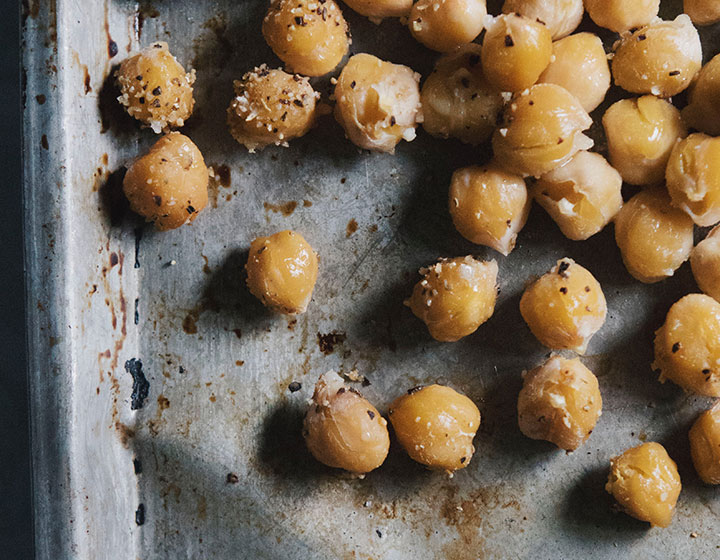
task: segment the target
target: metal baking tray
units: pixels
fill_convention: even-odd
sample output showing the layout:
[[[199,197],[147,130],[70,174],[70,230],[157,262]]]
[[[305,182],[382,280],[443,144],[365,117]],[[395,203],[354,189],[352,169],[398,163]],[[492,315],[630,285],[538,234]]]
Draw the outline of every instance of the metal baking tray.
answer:
[[[650,368],[653,332],[674,300],[697,289],[686,264],[673,278],[648,287],[632,280],[624,270],[610,228],[583,244],[568,241],[536,206],[515,250],[507,259],[466,242],[454,232],[446,208],[447,185],[453,169],[489,158],[489,151],[434,139],[423,133],[392,156],[361,152],[348,142],[330,116],[292,146],[249,155],[227,134],[224,117],[233,79],[260,62],[280,65],[260,36],[266,0],[144,1],[27,0],[24,5],[25,137],[25,239],[27,263],[35,525],[37,558],[249,558],[377,559],[720,558],[720,499],[717,489],[701,485],[690,463],[686,434],[692,420],[711,402],[659,383]],[[317,376],[328,369],[356,369],[373,383],[362,390],[381,410],[405,388],[439,380],[466,392],[484,415],[471,465],[451,479],[413,464],[394,444],[384,467],[358,481],[312,461],[300,436],[300,422]],[[525,282],[567,255],[591,269],[603,285],[610,307],[607,323],[591,345],[585,361],[600,378],[605,412],[587,444],[571,455],[520,435],[514,410],[523,370],[537,365],[547,354],[522,323],[517,304]],[[127,213],[119,192],[122,165],[151,145],[156,135],[135,125],[115,103],[111,71],[127,53],[155,40],[166,40],[182,63],[197,70],[196,113],[184,128],[217,172],[209,206],[190,227],[158,234]],[[499,259],[501,293],[494,317],[473,335],[455,344],[436,343],[402,303],[417,278],[417,269],[441,257],[469,254]],[[321,255],[321,274],[309,312],[293,320],[269,314],[246,290],[242,273],[251,238],[286,228],[300,230]],[[604,487],[610,457],[646,439],[661,441],[678,463],[684,486],[671,528],[654,530],[614,510]],[[436,55],[417,45],[395,20],[377,26],[345,9],[353,34],[352,52],[368,51],[428,75]],[[707,59],[718,51],[718,28],[702,29]],[[679,2],[662,2],[664,15],[677,14]],[[314,81],[327,100],[330,82]],[[293,380],[303,385],[297,393],[287,391]]]

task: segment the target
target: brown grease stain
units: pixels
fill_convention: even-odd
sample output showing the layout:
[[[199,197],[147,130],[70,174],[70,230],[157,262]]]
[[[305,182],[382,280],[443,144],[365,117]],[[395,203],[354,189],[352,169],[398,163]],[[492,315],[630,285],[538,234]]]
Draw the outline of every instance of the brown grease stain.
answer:
[[[43,105],[46,101],[46,96],[43,94],[38,94],[40,95],[36,95],[36,100],[39,105]]]
[[[198,330],[197,325],[197,321],[199,317],[199,313],[196,311],[192,311],[187,314],[182,323],[182,327],[185,333],[192,335],[197,334]]]
[[[330,354],[335,350],[335,346],[344,343],[348,336],[344,333],[336,331],[332,331],[332,332],[324,334],[317,332],[317,340],[318,346],[321,352],[326,355]]]
[[[346,227],[346,238],[348,238],[352,236],[357,230],[358,229],[358,225],[357,221],[353,218],[348,223]]]
[[[202,269],[204,274],[210,275],[212,272],[211,268],[209,267],[209,263],[208,259],[205,255],[201,254],[201,256],[204,260],[204,264]]]
[[[84,87],[84,91],[86,95],[92,91],[91,82],[91,78],[88,71],[87,65],[82,64],[81,66],[83,70],[83,74],[84,76],[83,81]]]
[[[120,441],[124,448],[129,448],[129,440],[135,436],[135,431],[122,422],[116,421],[114,426],[119,435]]]
[[[49,144],[47,136],[44,133],[41,138],[41,145],[45,150],[49,150]]]
[[[311,207],[313,204],[310,200],[304,199],[303,202],[303,207]]]
[[[299,204],[295,201],[288,201],[288,202],[277,204],[273,204],[266,202],[263,205],[266,211],[271,211],[277,213],[281,213],[285,217],[291,216]]]
[[[158,410],[161,411],[165,410],[170,407],[170,401],[164,395],[160,394],[157,398],[158,406]]]

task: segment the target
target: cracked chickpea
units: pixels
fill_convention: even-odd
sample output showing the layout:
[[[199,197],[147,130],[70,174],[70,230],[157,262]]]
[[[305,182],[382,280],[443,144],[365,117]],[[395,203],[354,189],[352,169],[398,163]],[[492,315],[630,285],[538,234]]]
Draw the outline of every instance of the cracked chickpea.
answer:
[[[580,25],[585,9],[582,0],[505,0],[502,10],[505,13],[517,13],[530,19],[544,23],[551,32],[553,40],[557,40],[569,35]]]
[[[720,485],[720,403],[716,403],[712,408],[701,414],[690,429],[689,436],[691,455],[695,469],[705,484]]]
[[[657,17],[661,0],[584,0],[585,8],[593,22],[599,26],[620,33],[649,24]]]
[[[439,385],[431,385],[411,389],[391,404],[388,415],[398,441],[412,459],[434,470],[442,470],[449,473],[467,467],[475,451],[473,440],[480,424],[481,416],[477,406],[466,396],[448,387]]]
[[[520,302],[521,315],[536,338],[547,347],[557,350],[568,349],[583,355],[590,340],[604,324],[607,312],[607,305],[600,284],[589,271],[569,258],[563,258],[552,269],[526,288]]]
[[[413,6],[407,23],[414,38],[430,49],[442,52],[449,52],[459,46],[470,43],[483,32],[484,20],[487,14],[486,0],[418,0]]]
[[[690,262],[693,274],[697,284],[704,293],[720,302],[720,225],[711,231],[706,238],[702,241],[691,251]]]
[[[391,17],[403,17],[409,14],[412,7],[413,0],[343,0],[351,9],[360,14],[369,17],[372,21],[379,22],[382,18]]]
[[[303,433],[307,447],[316,459],[327,466],[339,468],[361,476],[377,468],[384,462],[389,450],[389,435],[386,421],[372,404],[353,388],[348,386],[337,373],[330,371],[321,376],[316,384],[312,400],[304,420]]]
[[[720,55],[716,55],[701,69],[695,82],[689,89],[689,102],[682,112],[683,119],[689,126],[707,134],[720,137],[720,104],[716,103],[720,96]]]
[[[691,19],[697,25],[709,25],[720,22],[720,4],[715,0],[684,0],[683,5],[683,10]]]

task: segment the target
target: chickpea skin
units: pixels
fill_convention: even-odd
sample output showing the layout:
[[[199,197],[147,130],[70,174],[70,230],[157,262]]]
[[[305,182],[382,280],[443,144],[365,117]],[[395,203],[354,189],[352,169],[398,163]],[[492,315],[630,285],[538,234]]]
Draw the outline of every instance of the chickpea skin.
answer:
[[[547,211],[566,237],[573,240],[585,240],[599,232],[617,215],[623,205],[622,192],[622,177],[601,155],[581,150],[568,163],[542,176],[533,187],[532,192],[534,199]]]
[[[567,257],[558,261],[552,269],[526,288],[520,302],[521,315],[537,339],[544,345],[555,350],[569,349],[583,355],[590,340],[604,324],[607,312],[607,305],[600,284],[588,270]]]
[[[696,470],[702,481],[708,484],[715,485],[720,484],[720,403],[716,403],[713,407],[700,415],[693,425],[689,433],[691,456]]]
[[[720,226],[713,229],[704,240],[699,243],[691,252],[690,261],[693,274],[697,284],[704,293],[714,298],[715,300],[720,301]]]
[[[460,234],[473,243],[490,247],[506,256],[512,251],[515,246],[519,231],[524,227],[529,213],[531,202],[524,179],[519,176],[506,172],[494,162],[485,166],[472,166],[456,170],[452,177],[449,195],[449,208],[454,225]]]
[[[284,314],[293,315],[304,313],[311,299],[318,273],[318,262],[316,253],[303,237],[297,232],[285,230],[266,237],[256,238],[251,244],[249,258],[246,266],[248,287],[251,293],[270,309]]]
[[[331,371],[322,375],[316,384],[312,400],[304,421],[303,435],[308,448],[315,459],[328,466],[343,469],[354,474],[363,475],[381,466],[387,456],[389,448],[389,435],[386,421],[372,404],[353,388],[347,386],[337,373]]]
[[[360,14],[368,17],[373,21],[378,23],[382,18],[391,17],[403,17],[409,14],[412,7],[413,0],[343,0],[351,9]]]
[[[414,5],[410,13],[408,24],[414,38],[427,47],[436,51],[449,52],[457,47],[470,43],[481,34],[484,26],[484,20],[487,14],[486,0],[418,0]]]
[[[593,22],[599,26],[620,33],[646,25],[656,18],[659,12],[660,0],[584,0],[585,8]]]
[[[621,175],[625,182],[635,185],[649,185],[661,182],[664,178],[667,163],[673,148],[678,140],[687,136],[687,130],[677,109],[669,102],[653,96],[645,96],[638,98],[620,100],[608,108],[602,120],[607,140],[610,163]]]
[[[694,24],[702,26],[711,25],[720,21],[720,4],[715,0],[684,0],[683,6],[683,10],[691,19]]]
[[[420,270],[423,279],[415,285],[412,295],[405,303],[419,319],[425,322],[432,337],[440,342],[454,342],[473,333],[493,315],[497,292],[496,284],[498,268],[496,261],[482,262],[470,256],[451,259],[442,259],[432,266]]]
[[[720,136],[720,105],[716,101],[720,96],[720,55],[716,55],[701,69],[695,82],[689,90],[689,103],[682,112],[683,119],[692,128],[713,136]]]
[[[691,294],[682,298],[670,308],[664,324],[655,334],[655,360],[652,365],[653,369],[660,370],[660,382],[670,380],[687,391],[710,397],[720,397],[720,303],[709,296],[702,294]]]
[[[518,400],[518,420],[521,432],[529,438],[550,441],[561,449],[572,451],[581,446],[591,434],[601,414],[602,402],[598,381],[594,374],[577,359],[568,360],[559,356],[554,356],[540,366],[527,373]]]
[[[398,441],[412,459],[434,470],[442,470],[451,474],[455,471],[467,467],[475,451],[473,440],[481,421],[481,415],[475,404],[466,396],[448,387],[439,385],[431,385],[411,389],[392,403],[388,415]]]
[[[585,9],[582,0],[505,0],[502,10],[503,14],[516,13],[531,19],[544,23],[552,34],[552,39],[555,41],[571,34],[580,25]]]
[[[175,229],[194,220],[207,204],[209,176],[202,154],[195,144],[187,137],[177,132],[172,132],[161,137],[150,149],[147,153],[135,161],[129,168],[123,180],[123,189],[132,210],[154,224],[157,230]]]
[[[334,0],[326,0],[322,2],[299,2],[295,0],[272,0],[262,24],[262,33],[269,46],[291,71],[312,77],[325,75],[335,69],[347,53],[350,43],[347,24],[340,9]]]
[[[668,527],[671,523],[677,500],[681,490],[681,483],[675,462],[671,459],[662,445],[654,442],[648,442],[625,451],[622,455],[612,458],[609,477],[605,490],[612,495],[627,514],[639,520],[648,522],[654,527]]]

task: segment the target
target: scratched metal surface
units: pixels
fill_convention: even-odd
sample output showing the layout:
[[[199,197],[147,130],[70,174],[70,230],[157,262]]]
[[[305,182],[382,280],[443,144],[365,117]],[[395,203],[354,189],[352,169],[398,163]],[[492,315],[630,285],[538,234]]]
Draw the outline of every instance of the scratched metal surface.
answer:
[[[609,229],[584,244],[565,240],[544,213],[536,207],[515,251],[507,259],[464,242],[453,230],[445,206],[447,184],[454,168],[488,158],[488,152],[430,138],[422,132],[414,143],[400,145],[395,156],[362,153],[346,141],[330,117],[292,147],[248,155],[226,133],[223,114],[231,95],[231,80],[258,63],[279,64],[260,37],[265,1],[154,2],[24,1],[26,243],[33,428],[36,539],[38,558],[361,558],[384,559],[427,558],[711,558],[720,555],[720,500],[717,489],[701,485],[690,464],[686,434],[691,421],[711,402],[659,384],[650,368],[652,334],[675,299],[696,289],[687,264],[672,279],[649,287],[633,281],[624,270]],[[373,382],[363,391],[383,412],[394,397],[410,386],[441,380],[469,394],[484,415],[471,465],[451,480],[415,465],[394,446],[385,465],[362,480],[352,480],[311,460],[300,438],[300,421],[317,375],[331,368],[358,370]],[[118,193],[121,167],[154,141],[117,109],[108,75],[126,53],[154,40],[167,40],[183,64],[197,68],[197,111],[185,129],[215,168],[228,167],[230,178],[212,186],[211,203],[192,226],[159,235],[126,213]],[[571,455],[523,437],[516,426],[515,405],[522,370],[538,364],[546,354],[521,321],[517,305],[524,283],[567,254],[592,270],[604,286],[610,310],[606,325],[593,341],[585,361],[599,377],[605,403],[603,417],[586,445]],[[501,292],[495,316],[472,336],[455,344],[435,343],[401,303],[415,281],[417,268],[440,257],[472,254],[499,259]],[[321,274],[310,311],[293,321],[267,313],[245,290],[242,269],[251,238],[286,228],[300,230],[320,254]],[[646,439],[661,441],[678,463],[684,486],[672,528],[657,531],[616,512],[603,488],[610,457]],[[345,9],[354,36],[353,53],[364,49],[427,74],[436,56],[418,46],[396,22],[374,25]],[[142,408],[131,411],[132,377],[124,365],[139,359],[150,390]],[[706,59],[717,51],[718,29],[704,29]],[[336,332],[334,344],[320,345],[318,336]],[[303,384],[296,394],[286,390],[292,380]],[[675,3],[663,2],[665,15],[672,14]],[[120,51],[110,58],[110,36]]]

